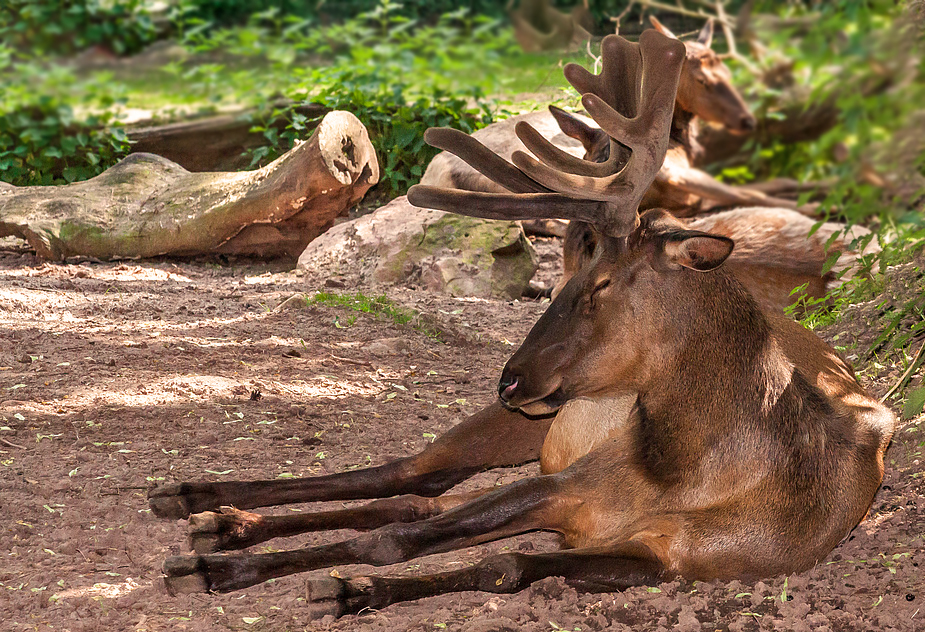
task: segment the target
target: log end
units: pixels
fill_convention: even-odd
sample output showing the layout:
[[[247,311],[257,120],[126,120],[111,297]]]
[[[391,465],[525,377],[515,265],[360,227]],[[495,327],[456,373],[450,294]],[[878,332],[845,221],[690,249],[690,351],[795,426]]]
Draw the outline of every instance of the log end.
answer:
[[[346,111],[332,111],[324,117],[317,130],[319,147],[323,160],[331,175],[344,185],[360,186],[365,185],[372,186],[379,181],[379,166],[366,129],[356,116]]]

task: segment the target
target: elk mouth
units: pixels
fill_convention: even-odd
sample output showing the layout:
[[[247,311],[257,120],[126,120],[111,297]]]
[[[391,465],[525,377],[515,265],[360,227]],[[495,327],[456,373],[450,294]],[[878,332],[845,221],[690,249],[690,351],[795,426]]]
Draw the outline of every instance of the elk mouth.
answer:
[[[529,415],[542,415],[555,412],[565,404],[569,399],[560,385],[543,397],[532,398],[523,394],[522,380],[518,377],[512,377],[507,379],[503,378],[499,384],[499,399],[504,407],[510,410],[517,410]]]

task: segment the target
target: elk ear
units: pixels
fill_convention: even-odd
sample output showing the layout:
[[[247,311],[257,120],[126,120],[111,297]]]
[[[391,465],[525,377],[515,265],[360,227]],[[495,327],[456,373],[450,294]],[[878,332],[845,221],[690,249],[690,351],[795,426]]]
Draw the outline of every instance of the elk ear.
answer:
[[[729,257],[734,247],[734,242],[730,238],[697,231],[678,231],[667,236],[663,246],[664,262],[671,268],[683,267],[698,271],[710,271],[716,269]]]
[[[592,127],[569,113],[553,105],[548,106],[550,112],[553,116],[563,133],[572,138],[580,141],[588,154],[593,154],[602,140],[606,138],[609,142],[609,138],[603,130]]]
[[[714,31],[714,23],[712,18],[709,18],[698,36],[697,42],[708,48],[711,47]]]
[[[657,31],[666,36],[674,39],[678,39],[674,33],[673,33],[666,27],[654,16],[650,15],[649,18],[652,25]]]

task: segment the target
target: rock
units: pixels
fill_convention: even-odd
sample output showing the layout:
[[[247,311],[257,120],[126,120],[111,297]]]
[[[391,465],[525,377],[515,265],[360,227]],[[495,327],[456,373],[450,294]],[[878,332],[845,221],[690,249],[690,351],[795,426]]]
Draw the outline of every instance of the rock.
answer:
[[[407,341],[401,338],[385,338],[370,342],[363,347],[365,351],[376,356],[400,355],[409,352],[409,345]]]
[[[370,214],[336,226],[309,244],[298,260],[298,268],[341,277],[359,277],[359,281],[377,284],[420,284],[430,290],[457,296],[499,297],[511,299],[520,297],[537,268],[536,254],[517,222],[485,220],[413,207],[403,195]]]

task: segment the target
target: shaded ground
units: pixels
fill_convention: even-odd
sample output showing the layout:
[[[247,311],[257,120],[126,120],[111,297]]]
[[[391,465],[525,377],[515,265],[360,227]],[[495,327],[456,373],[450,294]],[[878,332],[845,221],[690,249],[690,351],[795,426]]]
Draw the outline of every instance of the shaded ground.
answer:
[[[578,594],[553,577],[513,596],[470,592],[428,599],[338,620],[306,621],[303,576],[288,577],[232,594],[171,597],[160,587],[160,566],[165,556],[186,552],[185,524],[153,519],[146,506],[146,489],[161,481],[254,479],[320,474],[384,463],[392,455],[406,455],[490,401],[501,366],[546,305],[435,297],[404,288],[388,292],[391,299],[422,312],[450,344],[435,340],[413,327],[321,305],[301,310],[272,309],[292,293],[319,290],[346,292],[353,288],[324,288],[324,281],[256,265],[221,267],[207,263],[43,264],[26,253],[0,253],[0,516],[4,545],[0,551],[0,630],[473,630],[910,630],[925,629],[924,487],[921,475],[922,417],[905,424],[890,451],[886,479],[868,520],[812,572],[755,583],[674,583],[607,594]],[[427,572],[467,565],[501,549],[540,551],[557,547],[553,534],[533,534],[381,569],[385,573]],[[537,471],[531,466],[482,474],[467,485],[502,484]],[[866,367],[870,387],[879,396],[895,381],[896,371]],[[276,550],[348,537],[348,531],[272,542]],[[373,569],[338,567],[342,577]],[[321,505],[276,510],[313,510]]]

